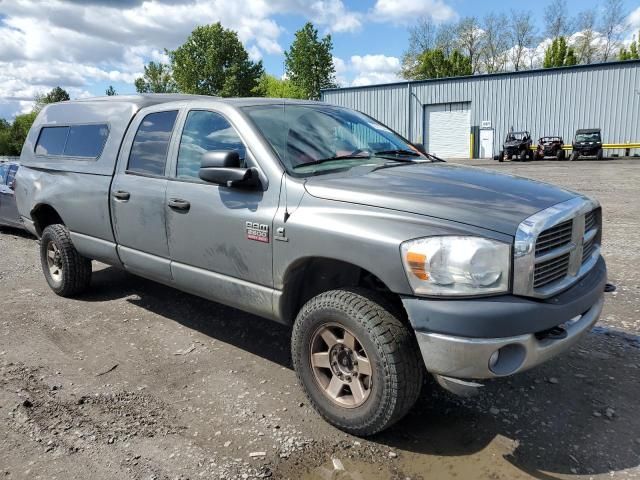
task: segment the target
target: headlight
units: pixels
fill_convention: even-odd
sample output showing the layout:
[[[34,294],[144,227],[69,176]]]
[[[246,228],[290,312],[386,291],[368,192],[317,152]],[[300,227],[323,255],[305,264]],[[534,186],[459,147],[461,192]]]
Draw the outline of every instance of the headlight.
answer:
[[[451,236],[443,236],[418,239],[405,242],[401,245],[401,253],[409,281],[414,293],[426,295],[481,295],[493,293],[503,293],[508,291],[510,266],[510,245],[500,242],[479,237]]]

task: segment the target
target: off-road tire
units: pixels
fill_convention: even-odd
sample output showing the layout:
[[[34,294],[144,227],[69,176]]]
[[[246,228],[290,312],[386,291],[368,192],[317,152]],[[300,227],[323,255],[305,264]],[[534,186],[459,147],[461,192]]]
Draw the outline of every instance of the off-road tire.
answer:
[[[40,253],[42,269],[46,280],[52,290],[57,294],[64,297],[69,297],[77,295],[83,291],[90,285],[92,269],[91,260],[79,254],[73,244],[68,230],[64,225],[58,224],[46,226],[43,232],[40,242]],[[47,259],[48,251],[48,247],[52,241],[55,245],[59,253],[61,268],[61,279],[57,281],[53,277],[50,271]]]
[[[569,161],[574,161],[579,159],[579,153],[575,151],[573,151],[570,156],[569,159]]]
[[[364,289],[355,288],[325,292],[309,300],[301,309],[294,324],[292,336],[292,357],[294,369],[310,403],[321,416],[332,425],[348,433],[360,436],[373,435],[387,428],[402,418],[411,408],[419,397],[425,370],[414,333],[401,320],[395,308],[389,304],[379,295]],[[371,364],[372,377],[370,393],[362,405],[350,408],[338,405],[329,398],[316,379],[311,363],[311,343],[316,332],[326,324],[339,324],[353,333],[366,352]]]
[[[601,147],[597,152],[596,157],[598,160],[602,160],[603,158],[603,150]]]
[[[519,160],[524,162],[525,161],[528,159],[528,155],[527,151],[523,149],[520,153],[519,156]]]

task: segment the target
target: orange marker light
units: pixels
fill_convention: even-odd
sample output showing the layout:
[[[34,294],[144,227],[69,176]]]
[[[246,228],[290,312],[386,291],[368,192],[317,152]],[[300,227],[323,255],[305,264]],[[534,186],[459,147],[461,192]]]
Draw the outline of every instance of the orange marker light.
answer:
[[[428,280],[429,276],[425,269],[425,266],[427,258],[426,255],[418,253],[412,252],[407,252],[406,257],[407,264],[408,264],[411,271],[414,275],[422,280]]]

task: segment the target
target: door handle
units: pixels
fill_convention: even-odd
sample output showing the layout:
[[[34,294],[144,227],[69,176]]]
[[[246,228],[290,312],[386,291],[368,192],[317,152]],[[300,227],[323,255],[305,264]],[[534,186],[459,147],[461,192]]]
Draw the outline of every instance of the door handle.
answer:
[[[168,203],[169,207],[176,210],[187,211],[190,209],[190,202],[180,199],[170,199]]]
[[[126,201],[130,199],[130,193],[125,191],[119,190],[114,192],[113,193],[113,197],[119,200]]]

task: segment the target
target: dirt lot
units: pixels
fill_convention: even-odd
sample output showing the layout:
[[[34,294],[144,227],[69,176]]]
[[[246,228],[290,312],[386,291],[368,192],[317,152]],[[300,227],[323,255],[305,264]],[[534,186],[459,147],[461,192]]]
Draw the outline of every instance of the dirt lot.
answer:
[[[344,434],[322,422],[307,404],[289,365],[289,331],[280,326],[95,263],[92,292],[74,300],[59,298],[48,289],[40,270],[35,240],[15,230],[1,229],[0,241],[0,478],[180,479],[196,478],[395,479],[640,478],[640,270],[640,161],[501,163],[475,160],[470,163],[560,184],[598,197],[605,211],[604,252],[617,293],[609,295],[600,325],[572,351],[535,370],[507,379],[490,382],[480,397],[463,401],[428,385],[418,405],[405,420],[387,432],[367,441]]]

